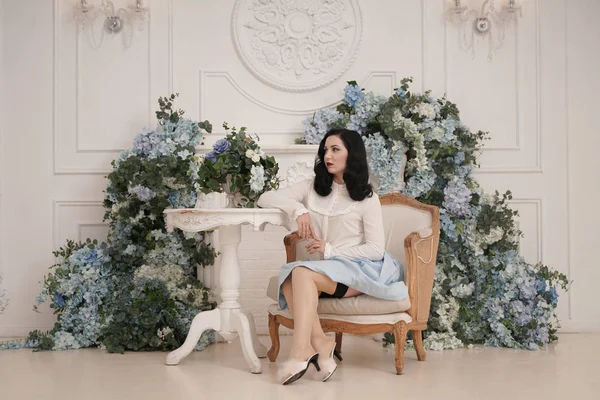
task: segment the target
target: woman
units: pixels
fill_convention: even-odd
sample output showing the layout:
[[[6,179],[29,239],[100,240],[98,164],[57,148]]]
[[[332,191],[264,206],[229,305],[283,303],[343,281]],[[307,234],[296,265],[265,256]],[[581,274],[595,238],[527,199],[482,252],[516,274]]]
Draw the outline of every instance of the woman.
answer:
[[[325,297],[339,298],[356,296],[364,293],[375,297],[392,300],[401,300],[409,294],[403,281],[403,269],[386,250],[380,201],[368,181],[369,174],[365,147],[361,137],[355,130],[337,129],[328,132],[320,143],[314,169],[316,177],[284,189],[266,192],[258,199],[258,206],[265,208],[278,208],[297,221],[299,237],[306,242],[306,248],[310,254],[320,253],[321,260],[292,262],[282,266],[279,275],[279,306],[282,310],[289,306],[294,318],[294,329],[292,345],[288,360],[280,372],[283,384],[289,384],[302,377],[311,364],[323,372],[323,381],[328,380],[338,367],[333,359],[335,352],[335,341],[323,333],[317,314],[318,299]]]

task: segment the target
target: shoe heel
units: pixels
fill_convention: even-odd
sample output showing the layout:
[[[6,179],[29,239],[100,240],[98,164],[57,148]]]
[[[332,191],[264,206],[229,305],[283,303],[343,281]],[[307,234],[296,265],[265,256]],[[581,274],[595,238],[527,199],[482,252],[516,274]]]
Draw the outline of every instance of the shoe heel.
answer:
[[[337,369],[337,365],[334,360],[334,356],[338,358],[338,360],[342,356],[336,351],[334,346],[331,353],[329,357],[323,361],[324,365],[323,366],[325,372],[325,376],[322,379],[323,383],[329,380],[333,374]]]
[[[334,349],[334,356],[340,361],[344,360],[343,359],[341,355],[338,351]]]
[[[309,361],[309,363],[312,363],[315,367],[318,372],[322,371],[318,363],[318,354],[315,354]]]
[[[289,375],[284,381],[282,376],[278,376],[282,381],[282,385],[287,385],[292,383],[301,378],[307,371],[311,364],[314,364],[315,368],[320,372],[320,367],[318,363],[318,352],[305,361],[301,361],[289,360],[284,363],[283,368],[279,371],[285,375]]]

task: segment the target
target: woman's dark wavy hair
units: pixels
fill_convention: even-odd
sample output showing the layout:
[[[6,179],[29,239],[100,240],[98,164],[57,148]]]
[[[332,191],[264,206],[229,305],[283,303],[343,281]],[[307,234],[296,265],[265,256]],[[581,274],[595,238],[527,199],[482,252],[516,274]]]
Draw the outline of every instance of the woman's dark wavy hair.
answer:
[[[346,163],[346,168],[343,177],[348,191],[351,198],[356,201],[361,201],[368,197],[372,197],[373,193],[373,189],[369,181],[369,174],[366,151],[364,143],[359,133],[353,130],[341,129],[333,129],[328,131],[320,143],[314,167],[315,176],[314,187],[315,191],[321,196],[326,196],[331,193],[334,176],[328,172],[324,161],[325,151],[325,144],[328,137],[333,136],[339,136],[348,152],[348,157]]]

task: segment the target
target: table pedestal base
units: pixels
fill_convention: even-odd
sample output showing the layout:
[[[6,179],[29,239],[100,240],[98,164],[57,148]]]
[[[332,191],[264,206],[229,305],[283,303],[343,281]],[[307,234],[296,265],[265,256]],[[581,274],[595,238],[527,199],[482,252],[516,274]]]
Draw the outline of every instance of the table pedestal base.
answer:
[[[183,345],[168,354],[166,358],[166,365],[176,365],[194,350],[203,332],[209,329],[215,330],[227,341],[240,337],[242,351],[252,373],[262,373],[262,368],[259,358],[265,358],[268,350],[258,340],[253,316],[250,312],[242,310],[239,302],[241,274],[238,252],[238,248],[241,241],[241,225],[246,224],[252,224],[257,231],[266,224],[285,225],[288,218],[279,210],[261,209],[225,209],[217,210],[200,209],[166,210],[168,231],[172,231],[176,227],[189,232],[209,231],[218,228],[219,232],[220,253],[219,284],[219,295],[221,302],[216,309],[202,312],[196,315],[192,321],[190,329]]]
[[[229,310],[223,310],[218,308],[213,310],[200,313],[193,319],[189,332],[183,345],[177,349],[169,353],[166,358],[166,365],[177,365],[184,358],[193,351],[203,332],[209,329],[215,330],[227,340],[233,339],[237,336],[240,338],[242,350],[251,372],[257,374],[262,373],[262,367],[259,358],[266,358],[267,354],[267,350],[265,346],[261,344],[257,337],[253,318],[251,312],[245,312],[239,309]],[[229,325],[234,330],[229,332],[221,332],[221,325]],[[222,324],[223,318],[227,318],[227,314],[229,319],[229,324]]]

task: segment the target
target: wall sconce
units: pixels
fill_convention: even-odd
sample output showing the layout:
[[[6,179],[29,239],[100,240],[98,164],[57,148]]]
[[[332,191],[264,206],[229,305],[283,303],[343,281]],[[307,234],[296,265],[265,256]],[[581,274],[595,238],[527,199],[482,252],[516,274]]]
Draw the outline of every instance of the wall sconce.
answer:
[[[489,49],[488,54],[488,62],[494,58],[495,51],[503,46],[505,39],[506,28],[513,19],[517,21],[515,16],[518,12],[522,18],[522,7],[518,5],[516,0],[508,0],[508,4],[500,11],[494,10],[494,0],[485,0],[482,5],[480,13],[467,7],[462,5],[460,0],[453,0],[454,6],[448,10],[448,19],[459,26],[459,34],[463,47],[468,50],[471,50],[473,59],[475,56],[475,35],[488,38]],[[472,22],[472,30],[470,42],[467,37],[468,25]]]
[[[75,7],[74,13],[74,17],[81,31],[88,30],[92,48],[100,48],[104,38],[105,33],[115,35],[122,32],[123,43],[125,48],[128,49],[132,43],[134,27],[137,25],[138,30],[143,30],[145,23],[149,18],[149,13],[148,8],[143,6],[142,0],[135,0],[135,3],[127,7],[127,9],[121,8],[115,11],[114,4],[109,0],[102,0],[100,8],[96,9],[93,5],[88,4],[88,0],[80,0]],[[99,33],[99,41],[94,28],[95,22],[99,17],[103,17],[102,27]]]

